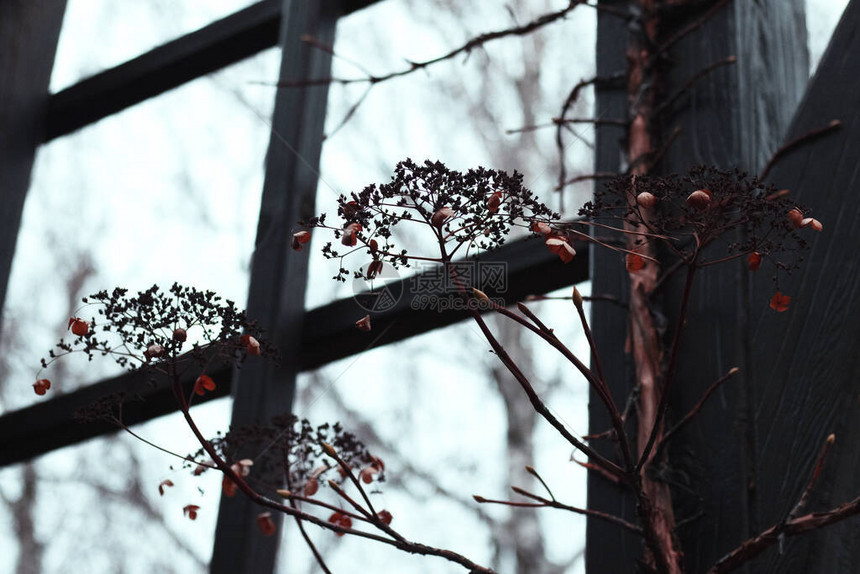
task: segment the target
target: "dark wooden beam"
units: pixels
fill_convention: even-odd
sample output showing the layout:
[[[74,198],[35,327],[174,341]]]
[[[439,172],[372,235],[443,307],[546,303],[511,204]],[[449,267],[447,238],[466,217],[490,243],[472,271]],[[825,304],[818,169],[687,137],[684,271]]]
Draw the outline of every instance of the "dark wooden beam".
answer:
[[[10,0],[0,3],[0,102],[0,195],[3,205],[0,211],[0,328],[2,328],[2,313],[24,205],[29,185],[36,150],[43,137],[45,109],[48,103],[50,77],[66,4],[65,0]]]
[[[672,94],[707,66],[735,54],[737,64],[717,69],[699,80],[679,102],[678,113],[663,120],[666,135],[678,126],[681,133],[660,164],[661,172],[685,172],[692,166],[704,164],[758,171],[781,141],[805,85],[807,65],[803,3],[799,0],[764,0],[760,2],[730,2],[712,20],[677,43],[668,55],[669,69],[665,94]],[[755,492],[750,489],[754,457],[749,424],[749,378],[739,377],[723,387],[692,424],[673,440],[666,477],[673,482],[673,500],[677,521],[700,516],[677,531],[685,557],[685,571],[702,572],[756,529]],[[670,422],[684,415],[714,380],[736,365],[748,374],[750,361],[748,340],[743,335],[748,327],[745,268],[739,263],[702,272],[695,284],[669,416]],[[618,402],[633,385],[631,360],[623,353],[627,321],[614,308],[595,305],[593,324],[605,364],[610,364],[610,382]],[[587,530],[586,569],[597,572],[628,572],[644,549],[625,532],[590,521]],[[609,14],[598,15],[598,73],[607,75],[624,69],[628,29]],[[595,475],[589,480],[589,506],[629,518],[634,511],[632,500]],[[615,127],[598,128],[597,171],[617,170],[621,134]],[[599,255],[594,256],[593,291],[617,294],[625,280]],[[670,281],[656,302],[670,338],[680,296],[679,286]],[[599,116],[623,118],[627,104],[625,93],[599,90],[597,102]],[[677,14],[676,22],[664,21],[663,26],[687,26],[697,10],[715,3],[691,2],[693,9]],[[591,432],[604,431],[608,426],[596,397],[592,398]]]
[[[826,436],[833,432],[837,437],[806,511],[821,511],[860,496],[860,405],[860,272],[857,232],[860,227],[860,172],[857,167],[860,156],[860,0],[850,1],[787,134],[787,142],[838,118],[843,128],[791,152],[775,166],[768,180],[791,191],[792,198],[814,210],[814,216],[824,222],[822,233],[808,232],[811,247],[801,269],[780,280],[780,289],[793,298],[788,311],[777,314],[767,307],[774,288],[768,277],[756,277],[751,284],[751,334],[757,359],[753,362],[755,441],[758,454],[754,474],[757,490],[756,506],[761,515],[761,527],[768,527],[784,518],[803,492]],[[860,561],[860,521],[855,517],[839,524],[785,541],[782,553],[773,548],[755,562],[752,571],[766,573],[797,572],[823,572],[841,574],[855,572]]]
[[[54,450],[117,431],[113,426],[77,423],[74,412],[91,405],[101,398],[116,393],[124,393],[130,400],[124,411],[124,419],[129,425],[147,421],[174,412],[176,408],[172,393],[165,381],[155,381],[154,387],[139,374],[130,373],[92,384],[70,393],[0,416],[0,436],[4,437],[4,445],[0,452],[0,466],[21,462]],[[310,370],[363,351],[372,343],[375,348],[456,323],[466,317],[457,311],[442,312],[416,311],[411,308],[411,298],[416,295],[413,278],[405,278],[391,289],[404,294],[395,308],[372,316],[373,331],[365,333],[355,330],[354,322],[366,313],[352,296],[306,312],[303,321],[303,334],[297,358],[300,370]],[[563,265],[536,240],[517,240],[482,258],[507,265],[509,276],[507,293],[492,294],[512,304],[531,294],[541,294],[588,279],[588,249],[586,245],[575,245],[579,254],[572,264]],[[211,374],[218,385],[215,391],[199,398],[201,402],[229,395],[230,369],[222,369]],[[190,390],[196,375],[189,372],[182,382]],[[356,299],[367,300],[367,294],[358,294]],[[293,257],[307,257],[303,253]]]
[[[282,7],[282,0],[263,0],[194,32],[160,46],[136,58],[86,79],[51,96],[49,103],[43,140],[47,141],[74,131],[190,81],[238,62],[271,47],[277,46]],[[348,0],[344,3],[344,14],[350,14],[379,0]]]
[[[628,320],[625,308],[598,302],[592,305],[591,327],[600,352],[605,374],[616,405],[624,405],[633,386],[634,372],[623,345]],[[600,520],[588,520],[586,526],[585,560],[587,572],[632,572],[631,566],[642,550],[640,537]],[[605,12],[597,12],[597,30],[596,73],[600,78],[626,73],[627,63],[624,47],[629,39],[626,21]],[[592,245],[591,261],[592,295],[610,294],[625,304],[629,301],[629,284],[626,271],[616,255]],[[594,472],[587,477],[587,507],[632,521],[636,520],[635,499]],[[595,172],[619,173],[624,170],[621,161],[626,139],[626,129],[622,126],[604,124],[596,126]],[[623,81],[620,86],[598,85],[595,91],[595,117],[626,118],[629,106]],[[611,428],[611,421],[601,399],[592,392],[589,402],[589,433],[599,433]],[[592,445],[604,456],[614,456],[612,445],[604,442]],[[624,2],[614,2],[623,7]]]
[[[674,439],[669,450],[668,479],[676,481],[672,493],[677,521],[691,520],[677,532],[684,551],[686,572],[704,572],[726,553],[761,528],[761,514],[756,502],[760,492],[754,469],[758,455],[753,438],[757,425],[751,420],[752,394],[750,374],[755,361],[766,355],[750,339],[749,272],[743,262],[739,261],[700,271],[694,283],[669,412],[670,423],[678,420],[698,402],[710,384],[736,366],[741,372],[714,395],[692,423]],[[664,127],[668,131],[680,126],[681,134],[667,155],[662,169],[667,172],[682,172],[696,165],[706,164],[758,173],[782,142],[808,81],[808,60],[803,0],[764,0],[760,2],[731,2],[704,27],[683,39],[669,55],[674,62],[669,79],[671,92],[705,67],[730,55],[737,56],[737,64],[717,69],[697,83],[678,114]],[[667,336],[674,334],[684,278],[668,282],[662,305],[669,324]],[[767,276],[757,275],[753,279],[772,288]]]
[[[275,416],[291,414],[299,365],[298,354],[302,338],[302,322],[308,275],[308,258],[291,251],[292,232],[295,222],[315,216],[315,200],[319,179],[319,167],[328,94],[328,85],[275,90],[272,131],[266,157],[265,172],[246,310],[268,334],[281,355],[279,362],[255,360],[247,362],[233,373],[231,427],[269,424]],[[301,39],[306,34],[326,45],[333,45],[338,18],[342,15],[340,1],[280,0],[282,6],[279,42],[281,49],[280,82],[298,78],[325,78],[331,75],[331,54],[311,47]],[[256,519],[262,508],[244,496],[221,496],[210,570],[211,574],[227,574],[237,572],[274,573],[281,536],[261,536]],[[282,466],[278,465],[257,477],[265,484],[281,484],[284,479]],[[255,458],[269,445],[253,444],[244,446],[234,456]],[[284,516],[272,517],[280,530]]]

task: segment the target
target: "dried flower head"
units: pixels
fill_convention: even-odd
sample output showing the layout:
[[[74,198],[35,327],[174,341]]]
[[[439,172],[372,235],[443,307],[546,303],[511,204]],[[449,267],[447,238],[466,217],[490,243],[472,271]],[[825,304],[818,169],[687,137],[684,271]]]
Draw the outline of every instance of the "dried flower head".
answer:
[[[410,255],[406,250],[396,248],[396,227],[404,222],[417,222],[430,227],[428,231],[434,239],[434,252],[421,256],[440,260],[449,258],[463,246],[489,250],[502,244],[513,226],[527,226],[533,218],[551,220],[560,217],[535,198],[534,194],[522,185],[522,175],[481,168],[460,172],[449,169],[441,163],[427,161],[420,165],[408,159],[397,164],[391,181],[386,184],[369,186],[360,192],[339,198],[338,214],[345,222],[339,226],[327,226],[325,214],[306,223],[312,226],[327,228],[346,246],[363,246],[374,258],[396,267],[409,265]],[[324,256],[340,259],[343,255],[332,248],[332,242],[323,247]],[[345,281],[349,270],[342,267],[334,278]]]

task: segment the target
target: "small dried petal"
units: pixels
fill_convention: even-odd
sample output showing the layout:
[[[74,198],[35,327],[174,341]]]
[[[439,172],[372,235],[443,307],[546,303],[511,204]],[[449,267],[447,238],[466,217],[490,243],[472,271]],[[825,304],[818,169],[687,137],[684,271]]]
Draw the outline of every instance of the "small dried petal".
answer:
[[[291,240],[291,248],[296,251],[302,251],[302,245],[308,243],[311,238],[310,232],[306,231],[299,231],[301,232],[294,233]]]
[[[283,498],[288,499],[292,497],[293,495],[291,491],[284,489],[278,489],[277,488],[276,493]]]
[[[199,476],[211,467],[208,466],[203,464],[198,464],[194,470],[192,474],[195,476]]]
[[[803,215],[801,211],[796,207],[789,211],[788,216],[789,222],[793,228],[798,229],[803,226]]]
[[[238,489],[237,484],[227,476],[225,475],[222,480],[222,493],[227,497],[234,497]]]
[[[243,459],[231,465],[231,469],[240,476],[245,477],[250,474],[250,467],[254,464],[253,460],[249,459]]]
[[[804,218],[801,223],[801,227],[806,227],[808,226],[817,231],[822,231],[823,227],[820,221],[814,218]]]
[[[374,253],[378,251],[378,243],[375,239],[371,239],[368,243],[368,245],[372,253],[373,252]]]
[[[357,243],[357,233],[363,229],[361,225],[357,223],[351,223],[344,228],[344,233],[341,239],[341,243],[346,246],[355,246]]]
[[[304,496],[309,497],[314,495],[318,491],[319,487],[319,483],[317,478],[313,477],[308,479],[304,486],[303,491]]]
[[[441,228],[446,221],[454,216],[454,212],[451,208],[446,206],[441,208],[434,213],[431,217],[431,223],[434,227]]]
[[[383,509],[377,513],[377,516],[382,523],[389,525],[392,521],[393,517],[389,511]]]
[[[164,495],[164,491],[165,487],[173,487],[174,483],[170,480],[168,479],[164,479],[166,480],[161,481],[158,486],[159,495],[162,496]]]
[[[268,536],[275,534],[276,528],[274,521],[272,519],[270,512],[265,512],[258,515],[256,519],[258,527],[263,535]]]
[[[699,210],[703,210],[709,206],[711,199],[709,190],[696,190],[690,194],[686,200],[687,205]]]
[[[47,390],[49,390],[51,386],[50,380],[46,379],[40,379],[33,383],[34,390],[36,394],[41,396],[46,394]]]
[[[358,330],[367,332],[371,331],[371,327],[370,318],[369,314],[363,317],[354,323]]]
[[[89,331],[89,323],[81,319],[77,318],[69,318],[68,328],[70,328],[72,333],[77,336],[82,336],[86,335]]]
[[[533,221],[530,226],[530,229],[532,232],[544,235],[549,235],[553,233],[551,226],[543,222]]]
[[[640,271],[644,266],[645,262],[641,255],[634,253],[628,253],[626,256],[626,267],[628,272],[633,273]]]
[[[360,210],[358,203],[356,201],[352,200],[343,205],[343,213],[344,217],[349,218],[357,214]]]
[[[344,246],[351,247],[357,245],[357,235],[353,232],[345,232],[341,238],[341,242]]]
[[[752,271],[757,271],[761,267],[762,261],[762,256],[758,252],[754,252],[749,254],[748,259],[748,268]]]
[[[374,476],[380,472],[380,470],[376,465],[371,465],[362,469],[359,473],[359,478],[366,484],[370,484],[373,480]]]
[[[657,198],[652,193],[648,192],[641,192],[636,198],[638,205],[646,209],[652,208],[657,202]]]
[[[188,504],[183,509],[183,513],[191,520],[195,520],[200,507],[198,505]]]
[[[185,329],[180,328],[176,328],[173,333],[172,338],[176,341],[181,342],[185,342],[187,338],[187,333]]]
[[[770,301],[770,307],[774,310],[778,312],[783,312],[787,310],[791,299],[789,296],[785,295],[778,291],[774,295]]]
[[[373,260],[368,266],[366,272],[366,279],[373,279],[382,271],[383,267],[383,262],[380,260]]]
[[[352,524],[352,521],[350,517],[340,512],[335,512],[329,517],[328,521],[331,523],[344,528],[351,528]],[[335,535],[339,537],[343,536],[344,533],[340,532],[335,532]]]
[[[213,391],[216,389],[216,385],[213,379],[207,375],[204,374],[199,376],[196,380],[194,386],[194,392],[198,395],[203,396],[206,391]]]
[[[502,195],[501,192],[494,192],[487,201],[488,210],[492,213],[497,213],[501,204]]]
[[[261,349],[259,341],[255,338],[249,334],[245,334],[240,337],[240,341],[246,347],[246,351],[248,355],[259,356],[261,353]]]
[[[576,252],[572,246],[563,238],[554,236],[545,240],[545,244],[552,253],[559,255],[559,256],[565,264],[571,262],[576,254]]]

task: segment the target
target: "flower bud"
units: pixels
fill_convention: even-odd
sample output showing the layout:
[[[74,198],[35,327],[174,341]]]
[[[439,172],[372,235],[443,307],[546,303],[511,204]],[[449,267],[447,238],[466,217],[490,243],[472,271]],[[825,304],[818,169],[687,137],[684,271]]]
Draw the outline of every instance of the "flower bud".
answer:
[[[704,210],[709,206],[711,199],[709,190],[696,190],[690,194],[686,200],[687,205],[698,210]]]
[[[581,294],[578,290],[574,284],[573,288],[572,299],[573,303],[577,309],[581,309],[583,305],[583,299]]]
[[[482,302],[489,302],[490,298],[482,291],[476,288],[471,288],[472,292],[476,299]]]
[[[652,193],[648,192],[641,192],[636,198],[638,205],[646,209],[649,209],[655,206],[657,202],[657,198]]]
[[[163,356],[164,351],[163,347],[159,344],[151,344],[144,352],[144,356],[147,361],[159,358]]]

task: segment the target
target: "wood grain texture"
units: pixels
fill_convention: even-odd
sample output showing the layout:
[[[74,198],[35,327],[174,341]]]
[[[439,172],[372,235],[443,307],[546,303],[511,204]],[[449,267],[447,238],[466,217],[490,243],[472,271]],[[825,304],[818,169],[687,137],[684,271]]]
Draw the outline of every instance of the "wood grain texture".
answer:
[[[256,360],[248,362],[234,373],[232,388],[233,405],[231,428],[270,423],[274,416],[291,414],[297,373],[308,268],[308,257],[297,257],[290,247],[295,222],[315,216],[315,200],[326,110],[328,85],[294,89],[277,89],[255,245],[252,259],[247,314],[255,318],[281,353],[280,362]],[[283,51],[279,79],[328,77],[331,73],[331,54],[311,47],[300,39],[307,33],[325,45],[334,45],[335,28],[343,6],[336,0],[314,2],[283,0],[279,45]],[[261,509],[244,496],[222,497],[210,570],[213,574],[241,572],[274,572],[281,536],[261,536],[255,520]],[[265,445],[253,444],[234,454],[237,458],[256,458]],[[284,475],[277,468],[272,475],[259,477],[264,483],[279,484]],[[279,515],[274,518],[279,526],[284,518]]]
[[[617,305],[595,302],[592,306],[591,327],[615,404],[623,406],[633,386],[634,368],[624,350],[624,342],[627,330],[627,312]],[[641,538],[605,522],[591,519],[586,522],[586,572],[631,572],[643,549]],[[596,70],[598,77],[610,77],[627,69],[625,54],[628,33],[625,21],[603,12],[597,12],[597,50]],[[617,296],[624,305],[629,299],[629,286],[622,256],[593,246],[591,256],[592,294]],[[588,479],[588,508],[612,514],[632,522],[636,521],[635,498],[596,473],[590,473]],[[617,173],[624,169],[622,155],[625,148],[626,129],[620,126],[600,125],[596,129],[595,171]],[[628,114],[628,101],[626,87],[600,87],[596,89],[596,117],[626,118]],[[589,433],[599,433],[611,428],[610,419],[599,397],[591,390],[589,405]],[[600,453],[612,457],[611,444],[594,443]],[[606,2],[620,7],[624,2]]]
[[[758,446],[755,441],[756,421],[752,415],[755,390],[750,381],[751,363],[761,352],[749,337],[747,270],[739,261],[701,271],[695,281],[669,414],[671,420],[678,420],[697,402],[709,385],[733,367],[740,367],[740,375],[722,387],[690,425],[671,442],[666,477],[674,486],[673,497],[677,520],[695,519],[678,531],[685,554],[686,572],[702,572],[762,526],[756,504],[755,467]],[[684,39],[670,54],[673,64],[669,76],[669,85],[681,85],[701,67],[735,54],[737,64],[716,70],[696,84],[680,111],[664,125],[667,131],[679,126],[682,132],[660,169],[664,172],[684,172],[692,166],[705,164],[757,172],[781,143],[805,86],[808,69],[802,1],[733,2],[702,29]],[[682,280],[669,281],[663,298],[669,336],[673,335],[677,312],[672,302],[680,299]]]
[[[857,230],[860,226],[860,208],[855,200],[860,181],[860,0],[851,0],[792,123],[787,141],[838,118],[843,129],[793,151],[775,166],[769,179],[778,186],[790,188],[792,198],[813,209],[816,217],[825,223],[823,233],[808,232],[811,248],[802,269],[779,281],[781,290],[792,297],[791,309],[776,315],[766,306],[773,288],[763,276],[752,283],[752,343],[761,353],[753,365],[757,398],[755,406],[758,454],[756,477],[758,492],[757,508],[765,528],[782,519],[798,499],[808,480],[820,448],[827,434],[836,433],[836,441],[806,510],[821,511],[860,495],[857,477],[860,466],[860,283]],[[783,554],[772,549],[755,562],[755,572],[781,572],[842,573],[856,572],[860,559],[860,521],[856,518],[785,542]]]
[[[704,164],[758,170],[781,141],[806,83],[807,63],[802,2],[765,0],[760,2],[733,2],[697,31],[684,38],[669,52],[666,94],[671,95],[705,67],[734,54],[739,59],[734,66],[718,68],[695,83],[694,87],[677,101],[675,113],[661,119],[664,135],[679,127],[680,135],[657,168],[663,173],[687,171],[692,166]],[[722,387],[693,422],[672,441],[669,466],[657,469],[673,488],[673,499],[677,520],[694,519],[677,530],[685,556],[685,571],[701,573],[755,530],[756,523],[748,484],[755,459],[754,425],[749,423],[752,391],[749,380],[740,377]],[[742,334],[747,331],[746,276],[741,264],[704,271],[696,280],[668,420],[678,421],[698,400],[711,383],[735,365],[745,372],[751,347]],[[633,549],[622,533],[589,523],[586,563],[590,572],[629,572],[642,552],[641,546]],[[625,30],[606,15],[607,24],[598,26],[598,62],[613,62],[598,72],[608,75],[624,64]],[[603,341],[601,350],[623,346],[626,324],[609,310],[595,308],[594,327]],[[614,504],[617,512],[629,512],[630,498],[618,499],[618,493],[594,476],[589,484],[589,505],[605,510]],[[602,128],[598,132],[597,169],[603,171],[618,167],[619,134]],[[618,262],[594,253],[594,292],[619,289]],[[670,341],[682,285],[670,280],[656,302]],[[616,394],[630,387],[631,370],[618,355],[607,361],[620,379],[612,380]],[[624,110],[623,94],[598,91],[598,115],[605,109]],[[664,26],[684,26],[694,18],[693,10],[678,11]],[[596,399],[592,397],[592,432],[605,428]],[[607,503],[605,497],[616,496],[615,503]],[[615,51],[614,59],[603,51]]]
[[[9,0],[0,3],[0,102],[0,195],[2,202],[0,213],[0,327],[2,327],[2,313],[24,205],[30,183],[31,173],[37,147],[43,138],[45,108],[48,102],[49,84],[66,2],[62,0]]]

